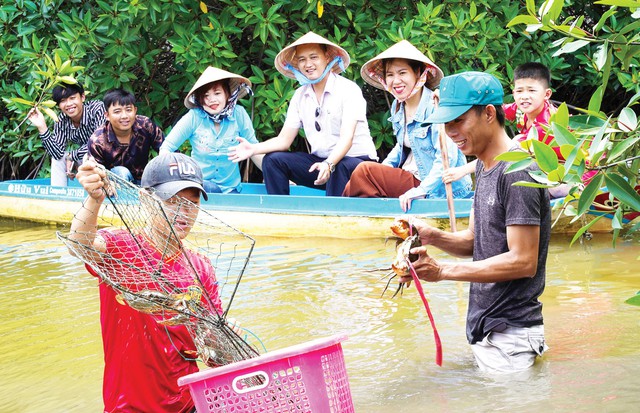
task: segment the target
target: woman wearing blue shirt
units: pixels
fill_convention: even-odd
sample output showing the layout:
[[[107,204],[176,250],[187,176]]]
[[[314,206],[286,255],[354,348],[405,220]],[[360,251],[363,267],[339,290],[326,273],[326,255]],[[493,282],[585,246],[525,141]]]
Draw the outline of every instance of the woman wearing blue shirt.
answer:
[[[440,68],[421,52],[404,39],[363,65],[361,73],[365,81],[373,86],[390,92],[395,98],[391,108],[389,120],[392,124],[397,143],[382,163],[364,162],[358,165],[344,191],[342,196],[361,197],[398,197],[403,211],[410,209],[412,200],[422,198],[446,198],[445,185],[442,181],[443,168],[438,126],[426,123],[425,119],[434,111],[433,89],[437,87],[443,74]],[[447,150],[450,167],[466,164],[466,158],[450,139],[447,139]],[[470,195],[472,186],[470,178],[454,182],[452,186],[453,197],[464,198]]]
[[[239,136],[252,143],[257,143],[254,129],[250,118],[245,109],[237,104],[237,100],[251,92],[251,82],[244,77],[210,66],[203,73],[188,93],[184,101],[185,106],[190,109],[176,124],[166,138],[160,149],[160,153],[176,151],[188,139],[192,147],[191,156],[200,164],[203,174],[205,191],[215,193],[236,193],[241,191],[241,176],[238,164],[229,160],[227,154],[231,146],[237,145]],[[260,168],[263,155],[252,156],[252,161]]]

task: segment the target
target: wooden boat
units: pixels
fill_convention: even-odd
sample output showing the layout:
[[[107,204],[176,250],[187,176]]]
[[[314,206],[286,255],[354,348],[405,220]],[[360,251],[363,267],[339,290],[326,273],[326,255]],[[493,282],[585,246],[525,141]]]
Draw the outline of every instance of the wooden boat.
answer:
[[[202,201],[202,207],[233,227],[254,236],[299,237],[315,236],[320,237],[355,238],[385,237],[390,235],[389,226],[397,216],[416,216],[442,229],[449,229],[449,214],[446,200],[415,200],[409,213],[402,213],[397,198],[352,198],[328,197],[320,190],[293,185],[290,196],[268,195],[263,184],[243,184],[242,194],[209,194],[209,201]],[[67,187],[50,186],[48,179],[0,181],[0,217],[47,223],[69,224],[85,196],[84,190],[75,180]],[[458,229],[466,228],[472,204],[472,199],[456,199],[454,205]],[[567,233],[574,232],[587,222],[570,223],[570,217],[562,217],[554,227],[554,232]],[[595,232],[610,232],[611,228],[610,219],[602,219],[589,230]],[[587,219],[604,214],[594,210]]]

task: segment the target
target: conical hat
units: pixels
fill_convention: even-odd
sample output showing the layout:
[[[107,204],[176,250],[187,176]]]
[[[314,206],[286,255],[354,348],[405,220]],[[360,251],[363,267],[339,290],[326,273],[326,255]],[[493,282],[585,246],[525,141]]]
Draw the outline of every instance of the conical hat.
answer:
[[[213,82],[225,79],[229,79],[230,92],[233,92],[239,85],[243,83],[250,87],[252,84],[248,79],[236,74],[215,67],[209,66],[198,79],[184,99],[184,104],[187,108],[191,109],[201,106],[195,100],[194,94],[197,89]],[[240,91],[238,98],[240,98],[246,95],[247,91],[244,89]]]
[[[438,87],[440,81],[444,76],[443,72],[437,65],[414,46],[406,40],[402,40],[384,51],[364,64],[361,69],[361,75],[368,84],[380,89],[385,89],[376,77],[372,76],[371,72],[384,79],[382,60],[389,59],[400,58],[422,62],[435,69],[436,75],[427,79],[426,86],[433,90]]]
[[[282,49],[275,58],[275,65],[277,70],[284,75],[290,78],[295,79],[294,73],[285,67],[289,64],[297,69],[296,65],[293,61],[295,54],[296,47],[305,44],[319,44],[327,46],[327,53],[330,61],[339,55],[343,61],[343,66],[345,71],[350,62],[350,58],[347,52],[342,48],[319,35],[316,34],[310,31],[290,45]],[[340,73],[342,70],[337,64],[333,68],[334,73]]]

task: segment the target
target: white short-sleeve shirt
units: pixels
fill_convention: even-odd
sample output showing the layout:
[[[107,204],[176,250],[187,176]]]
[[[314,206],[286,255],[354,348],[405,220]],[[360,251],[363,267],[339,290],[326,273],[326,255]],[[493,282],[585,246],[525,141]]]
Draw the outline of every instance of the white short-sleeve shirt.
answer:
[[[328,157],[339,140],[342,120],[357,120],[356,127],[351,148],[346,155],[352,157],[367,156],[373,160],[378,159],[366,118],[366,103],[361,90],[356,83],[333,73],[329,73],[324,92],[320,103],[318,103],[312,85],[306,85],[297,89],[290,102],[284,126],[297,129],[303,128],[311,149],[311,153],[322,158]],[[320,132],[316,129],[315,124],[316,120],[320,126]]]

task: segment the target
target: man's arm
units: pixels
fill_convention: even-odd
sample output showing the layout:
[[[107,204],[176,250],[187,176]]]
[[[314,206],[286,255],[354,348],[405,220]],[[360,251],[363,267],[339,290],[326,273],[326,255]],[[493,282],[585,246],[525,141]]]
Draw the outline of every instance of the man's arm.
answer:
[[[65,156],[66,142],[64,138],[57,127],[58,123],[54,124],[54,130],[53,132],[48,129],[44,115],[36,108],[34,108],[29,112],[28,117],[29,121],[37,128],[44,148],[49,155],[55,159],[61,159]]]
[[[247,141],[243,138],[238,138],[239,144],[230,148],[228,156],[230,160],[236,163],[257,155],[278,151],[284,151],[288,150],[298,133],[299,129],[287,127],[283,127],[278,136],[267,140],[266,141],[253,144]]]
[[[474,213],[472,209],[470,213],[469,222],[467,229],[455,232],[444,231],[426,224],[418,219],[410,222],[415,226],[417,230],[423,245],[431,245],[451,255],[458,257],[471,257],[473,254],[475,231],[473,221]]]
[[[428,281],[434,282],[444,280],[479,282],[500,282],[535,276],[537,270],[540,227],[533,225],[513,225],[507,227],[507,239],[508,251],[487,259],[469,262],[440,262],[428,256],[425,246],[419,249],[420,258],[413,264],[419,278]],[[438,243],[445,246],[452,246],[446,243],[453,241],[452,237],[447,237],[445,241],[436,240],[432,245],[439,247]]]
[[[309,171],[319,170],[318,176],[314,183],[317,185],[321,185],[327,182],[331,173],[327,161],[335,165],[342,160],[351,148],[357,124],[357,120],[343,120],[341,124],[340,137],[336,145],[327,158],[326,162],[316,163],[312,165]]]
[[[93,251],[103,253],[106,251],[106,245],[104,239],[97,235],[97,221],[100,208],[105,198],[104,183],[105,171],[97,166],[93,160],[88,160],[78,167],[78,172],[76,176],[79,182],[87,192],[88,196],[81,207],[74,216],[71,225],[69,239],[75,241],[81,245],[87,247],[87,251],[83,252],[91,254]],[[96,261],[102,261],[101,255],[93,252],[92,259]],[[71,255],[76,255],[75,251],[70,250]]]

